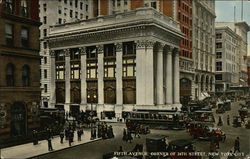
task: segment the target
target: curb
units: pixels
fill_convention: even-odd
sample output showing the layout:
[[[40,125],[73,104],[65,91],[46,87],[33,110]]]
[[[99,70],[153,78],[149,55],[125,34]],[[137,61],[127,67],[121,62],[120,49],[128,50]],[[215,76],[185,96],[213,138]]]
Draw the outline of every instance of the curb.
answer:
[[[45,153],[37,155],[30,157],[26,158],[29,159],[33,159],[33,158],[42,156],[52,153],[60,152],[61,151],[72,148],[80,146],[84,144],[86,144],[94,142],[101,140],[102,140],[100,137],[99,139],[91,140],[88,142],[83,143],[76,145],[71,146],[56,150],[52,151],[49,151]]]

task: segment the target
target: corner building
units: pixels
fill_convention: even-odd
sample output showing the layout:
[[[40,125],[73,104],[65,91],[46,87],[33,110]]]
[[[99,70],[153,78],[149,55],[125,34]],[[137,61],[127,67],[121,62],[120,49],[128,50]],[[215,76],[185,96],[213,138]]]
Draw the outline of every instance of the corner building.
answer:
[[[73,23],[67,23],[55,26],[51,28],[48,40],[51,59],[51,103],[57,107],[61,107],[68,111],[89,111],[94,110],[99,117],[109,116],[121,118],[124,113],[135,110],[168,110],[178,107],[180,110],[179,73],[179,55],[178,53],[179,43],[183,36],[178,23],[172,19],[158,12],[154,9],[150,7],[142,7],[132,11],[94,18]]]
[[[40,66],[39,45],[39,27],[40,25],[38,13],[38,0],[2,0],[0,3],[0,115],[0,143],[5,142],[18,141],[25,140],[31,134],[32,130],[39,127],[38,111],[40,103],[40,77],[39,70]],[[12,140],[4,140],[10,138]]]

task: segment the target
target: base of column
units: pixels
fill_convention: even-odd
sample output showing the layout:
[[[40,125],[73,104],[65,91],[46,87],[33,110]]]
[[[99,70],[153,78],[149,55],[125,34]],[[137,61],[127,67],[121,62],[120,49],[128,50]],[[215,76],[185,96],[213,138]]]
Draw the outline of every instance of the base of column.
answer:
[[[65,113],[68,112],[69,114],[70,110],[70,104],[69,103],[65,103],[64,106]]]
[[[81,111],[86,112],[87,106],[86,102],[85,104],[81,103],[80,106],[80,113]]]

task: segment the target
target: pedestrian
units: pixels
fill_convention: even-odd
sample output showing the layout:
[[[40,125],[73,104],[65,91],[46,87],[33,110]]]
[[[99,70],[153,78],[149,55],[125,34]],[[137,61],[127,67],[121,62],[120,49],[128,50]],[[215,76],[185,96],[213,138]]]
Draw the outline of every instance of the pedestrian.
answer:
[[[127,142],[128,140],[131,144],[133,138],[132,137],[131,132],[129,130],[127,136]]]
[[[60,142],[62,145],[64,137],[64,132],[62,130],[60,133]]]
[[[123,139],[122,137],[123,141],[127,141],[127,133],[125,128],[124,127],[123,134]]]
[[[230,125],[230,117],[231,116],[227,115],[227,125]]]
[[[96,128],[94,126],[93,131],[93,139],[96,139]]]
[[[221,116],[219,116],[219,120],[217,126],[222,126],[223,124]]]
[[[33,145],[37,145],[38,143],[38,134],[36,130],[33,130]]]
[[[81,141],[81,134],[82,136],[80,129],[77,130],[78,141]]]
[[[236,151],[240,152],[240,143],[239,138],[238,136],[235,140],[234,145],[234,154]]]
[[[215,140],[216,148],[220,149],[218,148],[220,148],[219,143],[219,136],[217,134]]]
[[[48,151],[53,151],[51,138],[50,136],[47,140],[48,142]]]
[[[123,150],[122,146],[119,146],[119,148],[118,152],[123,152]]]

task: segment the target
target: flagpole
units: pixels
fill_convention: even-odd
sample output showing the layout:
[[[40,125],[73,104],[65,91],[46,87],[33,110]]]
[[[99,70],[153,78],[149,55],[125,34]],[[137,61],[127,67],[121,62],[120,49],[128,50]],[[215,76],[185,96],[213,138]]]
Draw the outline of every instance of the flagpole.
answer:
[[[241,11],[241,21],[243,21],[243,0],[242,0]]]

